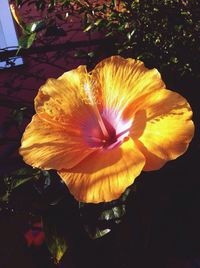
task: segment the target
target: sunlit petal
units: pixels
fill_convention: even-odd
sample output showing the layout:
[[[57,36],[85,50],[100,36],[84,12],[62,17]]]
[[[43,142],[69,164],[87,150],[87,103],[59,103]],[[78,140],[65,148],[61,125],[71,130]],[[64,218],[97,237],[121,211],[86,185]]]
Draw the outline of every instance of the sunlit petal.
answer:
[[[102,61],[96,66],[92,72],[92,78],[96,83],[96,88],[101,90],[101,100],[103,104],[104,108],[117,110],[115,111],[120,112],[127,107],[127,106],[138,98],[146,94],[161,88],[165,87],[164,83],[161,79],[159,72],[155,69],[150,70],[146,68],[142,62],[138,60],[130,59],[125,59],[119,56],[113,56]]]
[[[91,153],[95,151],[95,148],[88,147],[87,143],[84,142],[82,135],[79,134],[75,128],[68,129],[60,125],[40,117],[39,115],[34,115],[31,122],[27,127],[24,133],[22,140],[22,144],[20,149],[20,153],[26,163],[35,167],[46,169],[57,169],[70,168],[79,163],[83,159]]]
[[[186,100],[180,94],[164,89],[151,94],[147,100],[143,100],[138,107],[145,111],[146,115],[146,124],[143,130],[137,138],[139,141],[138,146],[146,158],[146,164],[143,170],[152,170],[157,169],[163,166],[165,162],[176,158],[184,153],[188,147],[188,145],[192,138],[194,133],[194,126],[191,120],[192,112],[190,107]],[[137,130],[133,122],[133,126],[129,134],[134,138]]]
[[[76,69],[72,70],[65,73],[57,79],[48,79],[46,83],[40,88],[38,93],[35,99],[35,109],[37,113],[46,113],[53,120],[58,121],[62,124],[68,124],[69,117],[77,117],[81,116],[84,111],[85,114],[85,109],[86,103],[82,95],[84,80],[87,79],[87,71],[85,66],[80,66]]]
[[[106,201],[110,201],[119,197],[129,185],[131,185],[136,177],[140,174],[145,162],[145,158],[136,147],[131,139],[127,140],[129,141],[124,142],[121,146],[117,146],[112,149],[108,150],[100,150],[92,154],[75,167],[69,170],[64,170],[59,172],[59,174],[65,182],[71,192],[75,197],[78,201],[97,203]]]

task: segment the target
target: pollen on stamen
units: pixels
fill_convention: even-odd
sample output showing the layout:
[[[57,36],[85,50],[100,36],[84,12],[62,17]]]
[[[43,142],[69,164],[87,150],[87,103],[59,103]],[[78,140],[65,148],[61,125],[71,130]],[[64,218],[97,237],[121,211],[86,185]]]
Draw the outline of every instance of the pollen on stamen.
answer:
[[[89,102],[88,104],[90,104],[93,110],[98,122],[103,134],[105,138],[109,137],[108,131],[107,130],[105,126],[100,113],[98,107],[97,103],[93,89],[92,84],[90,86],[89,82],[85,82],[87,83],[84,83],[84,89],[85,93],[88,98]]]
[[[84,103],[90,105],[95,105],[93,104],[99,105],[100,103],[99,96],[99,92],[96,86],[96,82],[87,78],[83,83],[83,88],[82,86],[81,93],[82,99]]]
[[[88,104],[90,104],[94,105],[96,100],[95,96],[93,92],[93,88],[90,86],[88,82],[84,83],[84,89],[86,100],[88,100]]]

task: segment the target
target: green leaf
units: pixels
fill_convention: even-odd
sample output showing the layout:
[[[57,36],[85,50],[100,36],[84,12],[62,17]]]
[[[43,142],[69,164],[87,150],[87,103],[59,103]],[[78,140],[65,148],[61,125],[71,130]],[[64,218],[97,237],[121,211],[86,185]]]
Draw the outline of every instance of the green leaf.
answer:
[[[16,188],[29,181],[33,179],[33,176],[29,176],[31,177],[24,178],[14,179],[12,183],[12,190]]]
[[[89,225],[85,225],[84,228],[86,232],[87,232],[89,237],[94,240],[95,239],[101,238],[102,237],[108,234],[111,230],[110,228],[102,229],[101,229],[97,227],[92,230],[91,231],[91,227]]]
[[[111,232],[113,227],[117,224],[119,224],[122,220],[122,219],[126,212],[126,205],[125,203],[129,194],[131,190],[132,189],[128,188],[126,190],[118,200],[110,201],[112,202],[102,203],[98,204],[98,205],[82,203],[82,202],[79,203],[80,215],[81,216],[85,231],[86,231],[88,235],[91,239],[95,239],[100,238]]]
[[[10,174],[12,175],[4,177],[4,182],[6,186],[9,191],[10,192],[16,188],[29,181],[33,179],[38,177],[38,173],[34,173],[34,172],[33,168],[28,174],[26,169],[20,169],[15,172]]]
[[[86,27],[83,31],[83,32],[87,32],[91,30],[93,26],[93,24],[90,24],[87,26]]]
[[[117,220],[121,219],[126,212],[126,208],[124,204],[123,205],[112,207],[111,209],[105,210],[103,211],[99,217],[99,220],[108,220],[106,221],[111,220]]]
[[[8,203],[10,194],[9,191],[6,191],[5,194],[2,194],[4,195],[0,197],[0,201],[4,203]]]
[[[10,195],[12,192],[12,191],[30,181],[39,179],[41,171],[39,169],[35,169],[31,168],[27,167],[29,168],[22,168],[17,170],[13,172],[8,176],[6,176],[3,178],[5,186],[6,189],[5,189],[4,193],[1,194],[0,199],[1,202],[8,202],[9,200]]]
[[[45,22],[42,20],[38,20],[40,21],[36,21],[31,23],[27,25],[26,25],[24,30],[28,33],[30,34],[33,33],[38,32],[44,29],[46,26]]]
[[[90,58],[94,58],[95,56],[95,52],[93,51],[89,52],[87,54]]]
[[[102,19],[97,19],[99,20],[96,20],[94,24],[97,26],[102,22]]]
[[[4,203],[4,202],[7,203],[9,202],[9,198],[12,191],[18,187],[29,181],[33,179],[33,176],[29,176],[31,177],[21,178],[5,177],[4,180],[6,187],[7,188],[5,192],[4,192],[2,196],[0,196],[0,201]]]
[[[89,55],[88,54],[86,51],[83,50],[79,50],[73,54],[75,55],[74,56],[78,58],[85,58]]]
[[[132,31],[127,34],[127,38],[130,40],[133,35],[135,31],[135,29],[132,30]]]
[[[19,49],[23,48],[27,49],[30,48],[36,38],[36,34],[35,32],[29,35],[24,35],[20,37],[19,42]]]
[[[46,242],[49,250],[52,255],[57,263],[59,263],[61,259],[67,250],[68,247],[67,244],[66,240],[63,235],[61,231],[61,228],[58,227],[60,226],[59,222],[56,222],[56,219],[52,219],[52,217],[48,215],[46,215],[42,217],[43,227],[45,235]]]

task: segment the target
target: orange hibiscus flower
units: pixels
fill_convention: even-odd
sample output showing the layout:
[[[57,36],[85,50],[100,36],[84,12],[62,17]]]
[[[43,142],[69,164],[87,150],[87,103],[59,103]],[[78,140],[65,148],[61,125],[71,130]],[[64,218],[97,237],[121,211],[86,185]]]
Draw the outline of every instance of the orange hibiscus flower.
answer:
[[[186,100],[177,93],[166,89],[159,73],[156,69],[148,70],[141,61],[132,59],[125,59],[119,56],[113,56],[102,61],[89,73],[84,66],[80,66],[76,69],[67,72],[57,79],[50,79],[40,88],[35,100],[35,107],[36,113],[27,127],[23,136],[20,152],[25,162],[32,166],[44,169],[55,169],[66,184],[73,195],[79,201],[95,203],[117,199],[143,170],[147,171],[159,169],[168,161],[176,158],[185,152],[193,136],[194,126],[191,120],[192,112],[190,107]]]

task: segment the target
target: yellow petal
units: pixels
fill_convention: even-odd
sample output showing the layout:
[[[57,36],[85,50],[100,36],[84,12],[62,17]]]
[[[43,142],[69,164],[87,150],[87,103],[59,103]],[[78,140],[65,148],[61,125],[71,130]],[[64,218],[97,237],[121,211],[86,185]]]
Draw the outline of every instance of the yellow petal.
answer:
[[[139,148],[146,157],[146,164],[143,170],[153,170],[158,169],[164,165],[166,161],[174,159],[181,155],[186,151],[194,133],[194,126],[191,120],[192,114],[191,108],[185,99],[179,94],[166,89],[162,89],[152,93],[145,101],[145,99],[138,105],[138,109],[140,108],[146,112],[146,124],[143,130],[137,138],[140,142],[136,142]],[[134,130],[134,123],[129,135],[134,139],[135,135],[135,130],[137,134],[137,129]]]
[[[86,158],[80,163],[72,169],[60,171],[59,174],[66,184],[71,192],[77,200],[84,202],[93,202],[91,203],[107,202],[118,198],[124,192],[127,187],[133,183],[135,178],[139,175],[143,167],[145,162],[144,157],[137,148],[134,144],[133,140],[130,139],[121,145],[109,150],[100,150],[92,154]]]
[[[65,168],[70,168],[77,164],[87,156],[96,150],[93,148],[89,148],[87,144],[84,141],[82,136],[78,133],[76,128],[71,128],[69,129],[60,125],[50,121],[45,118],[35,115],[25,131],[22,140],[22,144],[20,149],[20,153],[23,157],[24,161],[28,164],[35,167],[46,169],[55,169],[57,170]]]
[[[53,120],[58,121],[63,124],[68,124],[69,117],[76,115],[76,117],[82,116],[86,109],[86,104],[81,93],[83,89],[84,79],[87,79],[87,71],[85,66],[79,66],[78,68],[67,72],[57,79],[48,79],[46,83],[40,88],[38,93],[35,99],[35,107],[36,113],[45,113]]]
[[[148,70],[141,61],[132,59],[125,59],[119,56],[113,56],[102,61],[96,66],[92,72],[91,79],[95,81],[97,90],[101,89],[102,93],[101,99],[103,106],[109,109],[114,109],[117,111],[121,111],[125,109],[128,105],[143,95],[147,94],[158,89],[165,87],[164,82],[162,81],[159,73],[156,69]]]

